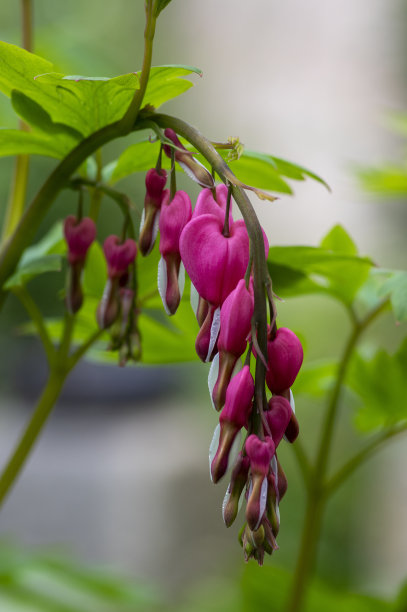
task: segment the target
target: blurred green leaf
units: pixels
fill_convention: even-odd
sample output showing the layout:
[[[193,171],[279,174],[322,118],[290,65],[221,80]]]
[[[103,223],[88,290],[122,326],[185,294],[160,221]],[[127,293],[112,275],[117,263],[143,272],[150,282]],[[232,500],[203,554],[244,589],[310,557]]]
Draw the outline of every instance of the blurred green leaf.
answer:
[[[241,181],[252,186],[277,192],[291,194],[293,190],[282,177],[303,181],[307,176],[324,184],[326,183],[316,175],[305,169],[280,159],[268,155],[245,151],[238,160],[229,162],[232,170]],[[106,166],[103,177],[113,183],[137,172],[144,172],[155,166],[159,152],[160,143],[156,142],[143,141],[129,146],[116,161]],[[196,153],[196,158],[209,168],[208,163],[200,154]],[[169,170],[170,166],[169,160],[163,155],[163,167]],[[218,150],[222,157],[227,158],[229,150]],[[182,142],[189,150],[193,150],[189,144],[184,141]]]
[[[306,294],[319,293],[330,295],[349,305],[353,302],[356,293],[366,280],[372,263],[370,259],[337,252],[320,247],[298,246],[270,247],[268,262],[269,271],[273,282],[273,289],[282,298]]]
[[[70,142],[65,137],[57,138],[36,132],[29,132],[13,129],[0,128],[0,156],[12,156],[21,154],[38,155],[51,157],[59,159],[65,156],[69,152],[72,147]]]
[[[399,198],[407,194],[407,168],[404,166],[390,165],[385,165],[375,168],[366,168],[357,170],[357,175],[363,189],[372,194],[382,197],[394,197]]]
[[[303,365],[299,374],[294,384],[293,391],[297,394],[305,394],[317,397],[324,397],[330,390],[334,384],[337,372],[337,363],[333,361],[321,361]]]
[[[61,255],[65,253],[66,249],[65,241],[63,240],[62,229],[62,223],[58,221],[39,242],[25,250],[15,272],[7,281],[5,285],[6,289],[24,285],[31,279],[43,273],[61,270]]]
[[[284,612],[286,608],[286,603],[291,592],[292,578],[288,572],[280,568],[267,566],[259,568],[253,563],[249,563],[245,569],[242,583],[243,599],[242,612],[251,612],[255,610],[269,610],[275,612]],[[342,590],[337,590],[321,582],[315,580],[311,585],[308,592],[304,612],[355,612],[390,612],[394,610],[393,604],[384,600]]]
[[[341,225],[335,225],[323,239],[320,244],[321,248],[323,248],[338,253],[340,253],[352,256],[356,256],[358,253],[357,247],[351,237]]]
[[[0,609],[9,612],[145,612],[157,601],[149,589],[113,575],[103,570],[91,569],[73,561],[39,553],[27,553],[10,546],[2,545],[0,549]]]
[[[385,281],[379,290],[379,294],[384,297],[389,297],[395,317],[398,322],[402,322],[407,320],[407,271],[395,271],[390,273],[389,277]]]
[[[167,5],[172,1],[170,0],[159,0],[157,1],[156,10],[156,16],[158,16],[161,12],[161,11],[165,9]]]
[[[358,396],[361,401],[361,406],[356,414],[355,421],[358,428],[363,431],[369,431],[380,428],[387,428],[407,419],[407,405],[406,401],[407,393],[407,337],[396,353],[391,355],[384,350],[379,350],[370,358],[365,358],[359,354],[355,354],[351,362],[346,383]]]
[[[95,241],[91,246],[87,254],[85,267],[82,279],[82,286],[85,295],[100,299],[102,296],[107,277],[107,267],[106,262],[101,245]]]

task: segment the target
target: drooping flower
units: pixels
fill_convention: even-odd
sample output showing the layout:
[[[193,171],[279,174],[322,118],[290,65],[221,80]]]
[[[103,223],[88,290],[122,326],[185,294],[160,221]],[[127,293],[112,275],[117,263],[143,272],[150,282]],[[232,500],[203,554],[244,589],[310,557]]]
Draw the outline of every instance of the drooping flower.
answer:
[[[265,513],[267,502],[267,489],[268,487],[267,476],[269,472],[271,459],[275,452],[275,446],[272,438],[268,437],[263,441],[258,438],[254,433],[247,438],[245,446],[247,454],[250,460],[251,483],[249,491],[249,495],[246,508],[246,518],[250,529],[254,531],[258,529]]]
[[[248,366],[246,366],[233,377],[227,389],[225,405],[220,414],[219,420],[220,426],[220,435],[219,444],[215,455],[211,463],[211,474],[213,482],[218,482],[226,472],[228,466],[229,454],[237,434],[247,423],[252,407],[252,402],[254,391],[254,382]]]
[[[147,255],[152,249],[154,245],[158,229],[158,221],[163,198],[163,194],[167,178],[167,173],[163,168],[159,171],[153,168],[147,172],[145,180],[146,188],[146,192],[142,217],[140,228],[139,245],[140,251],[143,255]]]
[[[272,438],[276,448],[277,448],[286,431],[291,419],[292,411],[289,401],[283,397],[275,394],[268,402],[269,409],[264,413],[271,432]]]
[[[195,218],[203,214],[211,214],[219,218],[220,221],[223,225],[225,218],[227,203],[228,188],[223,183],[216,185],[216,199],[214,198],[213,191],[208,188],[202,190],[199,195],[191,218]],[[231,201],[229,212],[229,225],[233,224],[232,207],[232,203]]]
[[[82,273],[85,263],[87,252],[96,237],[96,226],[93,220],[87,217],[82,218],[79,222],[75,216],[71,215],[64,220],[64,235],[68,248],[68,254],[69,270],[67,282],[66,298],[65,300],[68,311],[75,314],[81,307],[83,302],[83,294],[81,284],[81,279]]]
[[[280,394],[290,388],[295,380],[303,361],[303,351],[301,343],[297,336],[289,328],[279,328],[274,338],[268,341],[267,349],[268,353],[268,370],[266,374],[266,381],[270,391],[275,394]]]
[[[226,526],[230,527],[233,523],[237,515],[239,508],[239,504],[243,490],[246,484],[249,471],[250,463],[248,456],[240,452],[234,466],[232,471],[230,483],[227,490],[222,507],[222,515]]]
[[[215,384],[212,397],[216,409],[220,410],[225,402],[226,390],[228,385],[237,360],[243,354],[246,349],[248,336],[251,328],[251,321],[254,309],[254,300],[252,287],[252,283],[246,288],[245,280],[241,279],[238,283],[235,289],[231,292],[222,305],[220,312],[220,331],[218,339],[217,346],[219,353],[219,371],[217,380]]]
[[[162,258],[159,267],[159,288],[164,306],[168,314],[174,314],[178,307],[181,297],[179,282],[181,259],[179,244],[181,232],[191,218],[192,212],[192,208],[190,199],[187,193],[183,191],[177,191],[170,202],[170,194],[167,189],[164,193],[159,223],[160,235],[160,251]]]
[[[120,309],[119,292],[120,285],[126,284],[130,264],[134,262],[137,252],[137,244],[130,238],[121,243],[119,237],[115,235],[111,235],[106,238],[103,248],[107,264],[108,277],[102,298],[99,304],[97,312],[97,318],[98,324],[101,329],[105,329],[111,326],[117,317]]]

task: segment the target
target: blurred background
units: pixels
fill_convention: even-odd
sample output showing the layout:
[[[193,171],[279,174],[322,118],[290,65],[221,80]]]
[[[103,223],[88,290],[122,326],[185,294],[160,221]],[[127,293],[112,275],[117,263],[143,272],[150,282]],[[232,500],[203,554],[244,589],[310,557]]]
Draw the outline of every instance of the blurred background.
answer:
[[[362,252],[384,267],[405,268],[407,211],[404,200],[376,201],[361,191],[355,178],[356,168],[398,158],[404,153],[402,139],[388,129],[388,114],[405,109],[407,5],[403,0],[362,0],[351,2],[253,0],[249,2],[174,0],[159,18],[153,64],[189,64],[203,69],[203,78],[192,76],[197,86],[163,108],[198,127],[209,138],[220,142],[237,135],[248,149],[267,152],[308,167],[330,183],[332,194],[313,181],[293,185],[295,197],[282,195],[274,204],[252,200],[271,244],[317,244],[335,223],[344,224]],[[72,375],[36,449],[1,514],[0,535],[26,548],[50,546],[87,562],[106,565],[155,587],[166,602],[181,602],[205,590],[206,583],[232,587],[243,566],[236,527],[225,530],[220,511],[225,485],[212,486],[208,478],[207,451],[216,420],[207,395],[207,367],[201,364],[156,368],[116,368],[84,363]],[[391,596],[407,573],[407,533],[403,530],[407,499],[407,487],[404,475],[405,445],[401,439],[364,467],[330,503],[320,549],[318,572],[333,584]],[[118,0],[114,3],[72,0],[65,3],[35,0],[35,52],[55,63],[57,72],[110,77],[139,69],[142,55],[144,18],[143,1]],[[38,341],[18,336],[18,326],[26,317],[16,300],[9,299],[1,324],[0,459],[5,462],[45,380],[46,370]],[[348,323],[341,307],[326,298],[306,297],[279,304],[280,322],[300,332],[305,341],[307,360],[338,355]],[[302,517],[302,490],[289,447],[279,454],[290,484],[281,508],[280,550],[266,563],[294,568]],[[60,277],[52,274],[31,283],[32,292],[49,316],[60,312]],[[0,6],[0,39],[20,45],[20,3],[4,0]],[[389,316],[375,325],[366,342],[394,349],[404,331]],[[296,404],[305,442],[310,446],[318,426],[321,407],[301,398]],[[38,157],[32,160],[29,189],[33,194],[56,162]],[[11,159],[0,159],[0,202],[7,200],[13,164]],[[61,195],[40,233],[73,208],[67,194]],[[143,176],[135,176],[119,185],[135,201],[143,202]],[[345,411],[337,451],[354,443],[349,424],[351,416]],[[0,98],[0,125],[16,125],[8,98]],[[118,156],[123,144],[115,143],[104,151],[105,162]],[[114,225],[108,204],[103,222],[106,230]],[[183,177],[181,186],[196,195],[196,189]]]

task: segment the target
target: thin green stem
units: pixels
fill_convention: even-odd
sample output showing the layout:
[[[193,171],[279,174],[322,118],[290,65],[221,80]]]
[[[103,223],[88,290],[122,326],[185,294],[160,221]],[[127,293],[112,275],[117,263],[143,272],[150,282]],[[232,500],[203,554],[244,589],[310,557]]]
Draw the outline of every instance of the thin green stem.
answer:
[[[396,426],[388,430],[371,441],[367,446],[362,449],[346,462],[329,481],[326,485],[326,495],[329,496],[333,494],[359,467],[385,444],[396,436],[406,432],[407,430],[407,425],[406,423]]]
[[[2,240],[5,241],[14,231],[23,213],[26,199],[29,168],[29,155],[18,155],[15,160],[13,177],[5,217],[2,233]],[[31,51],[33,46],[32,17],[32,4],[31,0],[22,0],[21,5],[21,17],[22,45],[27,51]],[[20,129],[27,130],[27,125],[22,121],[19,122]]]
[[[287,607],[287,612],[299,612],[303,607],[306,592],[316,558],[319,536],[322,526],[322,520],[328,496],[328,491],[325,481],[334,430],[342,388],[346,375],[349,363],[356,345],[362,333],[387,306],[387,299],[367,314],[365,318],[359,321],[353,319],[353,328],[344,349],[338,368],[335,384],[329,401],[323,426],[321,432],[316,462],[314,468],[311,472],[307,490],[307,504],[301,543],[292,587]]]
[[[14,287],[13,292],[21,302],[35,326],[44,348],[49,366],[51,366],[56,354],[56,352],[49,335],[41,312],[37,305],[28,291],[25,287]]]
[[[79,347],[73,352],[68,361],[68,366],[70,372],[91,347],[100,337],[104,332],[105,330],[98,329]]]
[[[139,88],[135,93],[130,105],[120,123],[124,129],[130,131],[135,122],[142,104],[148,82],[152,62],[153,42],[155,33],[156,19],[153,0],[146,0],[146,24],[144,34],[144,52],[143,61],[140,78],[140,84]]]
[[[102,152],[100,148],[95,152],[95,154],[97,169],[95,186],[91,195],[91,200],[89,213],[89,217],[96,222],[98,218],[102,199],[102,190],[97,187],[100,182],[102,177],[102,170],[103,166],[102,159]]]

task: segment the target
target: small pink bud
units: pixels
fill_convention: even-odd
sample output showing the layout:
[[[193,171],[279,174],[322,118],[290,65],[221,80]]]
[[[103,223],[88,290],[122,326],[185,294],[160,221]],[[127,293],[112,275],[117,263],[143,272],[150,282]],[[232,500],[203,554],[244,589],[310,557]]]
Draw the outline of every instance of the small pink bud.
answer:
[[[200,359],[204,362],[211,361],[217,352],[217,334],[219,318],[218,314],[220,309],[214,305],[208,304],[207,312],[197,336],[195,344],[195,349]]]
[[[118,290],[119,278],[107,278],[102,298],[98,305],[96,317],[100,329],[106,329],[111,326],[118,317],[120,308],[118,294]]]
[[[270,409],[264,413],[271,431],[272,438],[276,448],[279,444],[285,433],[291,418],[292,412],[291,406],[289,401],[283,397],[275,394],[270,400],[268,404]]]
[[[254,300],[252,286],[252,282],[249,286],[249,289],[246,288],[245,280],[241,279],[234,290],[227,297],[222,306],[220,315],[221,319],[220,326],[220,332],[218,342],[218,347],[220,351],[226,351],[232,353],[238,357],[242,355],[246,349],[247,343],[247,338],[251,329],[251,321],[254,309]]]
[[[252,434],[247,438],[245,446],[247,454],[250,460],[250,467],[252,478],[252,484],[249,493],[246,510],[246,517],[249,527],[253,530],[258,528],[264,515],[266,509],[267,495],[267,486],[268,488],[267,478],[270,468],[270,463],[275,451],[275,447],[272,439],[268,436],[265,441],[260,440],[256,435]]]
[[[159,173],[154,167],[147,172],[145,181],[146,187],[146,191],[142,223],[140,230],[139,243],[139,247],[142,255],[147,255],[153,248],[158,227],[158,217],[162,202],[164,188],[166,183],[167,177],[166,171],[162,169]]]
[[[134,262],[137,252],[137,246],[133,239],[128,238],[124,243],[120,243],[119,237],[115,235],[109,235],[104,242],[103,248],[108,267],[108,275],[110,279],[119,278],[127,273],[127,270],[130,264]]]
[[[78,262],[84,262],[88,250],[90,246],[96,238],[96,226],[93,220],[87,217],[78,222],[75,216],[71,215],[64,220],[64,234],[68,247],[68,262],[72,265]]]
[[[164,132],[165,136],[175,144],[177,148],[174,151],[175,159],[188,176],[193,180],[202,186],[212,188],[214,187],[214,182],[212,176],[204,166],[193,157],[192,153],[185,148],[179,140],[174,130],[167,128]],[[171,158],[171,147],[164,144],[164,151],[167,156]]]
[[[273,340],[268,340],[268,370],[266,374],[266,381],[269,388],[273,393],[278,394],[290,388],[294,381],[300,369],[303,359],[303,350],[300,342],[297,336],[288,328],[279,328]]]
[[[247,454],[250,460],[250,464],[252,473],[257,473],[264,476],[268,475],[271,459],[275,452],[275,446],[273,440],[268,436],[264,441],[259,439],[255,434],[252,434],[247,438],[245,446]]]

